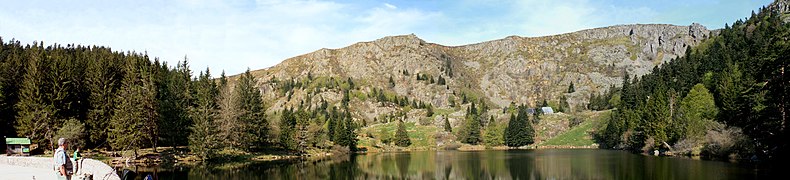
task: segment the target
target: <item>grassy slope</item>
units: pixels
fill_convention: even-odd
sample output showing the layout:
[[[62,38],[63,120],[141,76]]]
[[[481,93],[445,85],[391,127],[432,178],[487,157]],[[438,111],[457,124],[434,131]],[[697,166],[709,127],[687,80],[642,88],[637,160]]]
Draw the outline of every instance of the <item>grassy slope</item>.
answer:
[[[605,118],[608,118],[610,111],[600,111],[596,112],[588,112],[580,114],[579,117],[585,120],[582,123],[559,135],[551,139],[549,139],[538,145],[540,146],[589,146],[595,143],[592,139],[592,137],[589,132],[590,132],[601,126],[604,121],[605,123]]]
[[[412,143],[409,147],[412,148],[428,148],[436,146],[434,135],[437,131],[437,128],[433,126],[428,126],[416,125],[416,123],[410,122],[405,123],[407,132]],[[391,123],[380,124],[367,127],[362,129],[360,135],[372,135],[373,138],[367,137],[360,138],[358,143],[360,147],[366,147],[370,148],[377,144],[381,138],[394,138],[394,135],[397,128],[397,122],[389,122]]]

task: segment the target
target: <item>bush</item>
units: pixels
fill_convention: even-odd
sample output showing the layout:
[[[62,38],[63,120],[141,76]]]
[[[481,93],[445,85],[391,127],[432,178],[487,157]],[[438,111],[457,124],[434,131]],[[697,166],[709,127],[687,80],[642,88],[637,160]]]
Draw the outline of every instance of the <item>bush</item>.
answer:
[[[707,157],[716,158],[736,158],[740,156],[752,153],[751,143],[748,137],[744,135],[741,129],[736,127],[727,127],[721,123],[716,123],[711,130],[707,131],[705,138],[704,147],[701,153]]]
[[[570,121],[569,124],[569,128],[572,128],[582,123],[583,121],[582,119],[577,117],[573,117]]]
[[[75,119],[68,119],[64,124],[57,132],[57,136],[53,138],[56,138],[53,142],[57,142],[57,139],[62,137],[68,139],[69,145],[70,145],[69,149],[76,149],[77,147],[81,147],[85,145],[85,140],[84,125],[79,121]]]

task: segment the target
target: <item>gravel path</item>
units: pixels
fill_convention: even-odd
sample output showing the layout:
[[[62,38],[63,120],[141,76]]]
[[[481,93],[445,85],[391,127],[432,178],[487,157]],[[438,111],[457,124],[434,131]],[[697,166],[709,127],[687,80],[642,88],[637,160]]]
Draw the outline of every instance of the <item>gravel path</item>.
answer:
[[[15,166],[4,164],[0,164],[0,179],[18,180],[33,179],[39,179],[39,180],[43,179],[47,180],[48,179],[56,179],[56,177],[53,170],[42,168],[25,167],[19,166]]]

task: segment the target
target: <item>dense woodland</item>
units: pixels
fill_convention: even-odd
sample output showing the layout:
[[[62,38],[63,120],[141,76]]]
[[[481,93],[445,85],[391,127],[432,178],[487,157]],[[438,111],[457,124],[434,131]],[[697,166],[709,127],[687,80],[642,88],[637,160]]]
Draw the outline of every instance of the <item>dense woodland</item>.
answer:
[[[638,151],[669,150],[683,154],[702,155],[707,157],[763,159],[774,159],[786,157],[788,140],[787,135],[788,99],[790,78],[784,73],[790,63],[790,26],[782,20],[784,16],[771,9],[762,8],[759,14],[752,13],[751,17],[746,20],[739,20],[731,26],[727,25],[718,34],[697,47],[688,49],[685,56],[671,61],[653,69],[652,73],[640,78],[625,76],[622,88],[604,98],[594,95],[591,105],[593,109],[604,109],[608,106],[617,107],[606,127],[598,133],[598,138],[605,147]],[[617,97],[616,103],[606,103],[606,98]]]
[[[203,157],[211,157],[218,148],[227,147],[248,151],[253,151],[280,147],[290,149],[295,148],[290,142],[274,140],[270,128],[271,120],[266,117],[265,106],[256,82],[249,71],[239,77],[231,88],[223,72],[221,78],[212,79],[208,68],[194,76],[189,68],[186,58],[173,67],[156,59],[151,60],[146,54],[131,52],[115,52],[108,48],[56,44],[45,47],[39,42],[23,46],[18,41],[12,40],[0,45],[0,120],[0,134],[9,137],[28,137],[42,149],[54,149],[54,139],[61,137],[70,137],[72,145],[87,148],[106,148],[114,150],[136,150],[141,148],[186,145]],[[325,107],[322,111],[331,127],[336,127],[329,136],[338,144],[352,147],[355,140],[347,113],[342,113],[335,107]],[[303,112],[301,108],[295,111],[287,110],[284,121],[297,121],[295,128],[302,128]]]

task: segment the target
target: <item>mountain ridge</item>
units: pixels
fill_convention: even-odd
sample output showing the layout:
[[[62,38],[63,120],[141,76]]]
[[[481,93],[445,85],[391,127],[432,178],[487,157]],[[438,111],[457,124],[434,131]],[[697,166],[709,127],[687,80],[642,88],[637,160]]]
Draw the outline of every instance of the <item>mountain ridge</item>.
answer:
[[[546,76],[542,80],[551,79],[553,83],[534,83],[530,85],[545,86],[558,83],[566,86],[571,82],[577,82],[585,95],[572,95],[576,106],[582,105],[590,93],[600,93],[611,85],[618,86],[623,75],[614,71],[625,69],[629,74],[640,76],[646,74],[654,67],[682,55],[687,47],[696,45],[710,36],[712,31],[708,30],[703,26],[695,23],[688,26],[681,26],[665,24],[642,24],[620,25],[590,29],[556,35],[536,37],[509,36],[504,38],[458,46],[447,46],[427,42],[413,34],[382,37],[372,41],[358,42],[342,48],[334,49],[323,48],[312,52],[286,59],[280,64],[252,72],[260,79],[268,80],[273,77],[286,78],[305,76],[309,74],[321,76],[348,77],[355,79],[363,79],[381,87],[386,81],[386,76],[392,76],[403,70],[435,76],[447,74],[442,68],[443,64],[449,62],[452,70],[474,75],[470,77],[448,78],[448,84],[453,91],[459,91],[465,84],[468,88],[477,89],[495,104],[501,107],[507,105],[511,101],[530,104],[541,99],[555,99],[559,96],[558,87],[540,89],[527,92],[535,95],[527,99],[495,95],[496,91],[505,93],[515,87],[504,87],[502,82],[491,83],[485,79],[499,78],[509,83],[508,78],[519,79],[540,75]],[[572,77],[552,77],[546,74],[556,72],[560,69],[570,70]],[[484,71],[493,70],[506,73],[481,73],[481,65]],[[609,70],[601,70],[602,64],[615,66]],[[396,91],[400,95],[410,95],[409,91]],[[589,65],[601,66],[582,70]],[[549,72],[536,72],[545,69],[553,70]],[[492,91],[483,88],[495,88],[500,90]],[[586,80],[579,80],[582,76],[586,76]],[[436,101],[444,106],[446,102]],[[575,72],[570,66],[577,68]],[[266,82],[258,85],[266,86]],[[427,101],[427,97],[420,97]],[[573,60],[580,62],[568,62]]]

